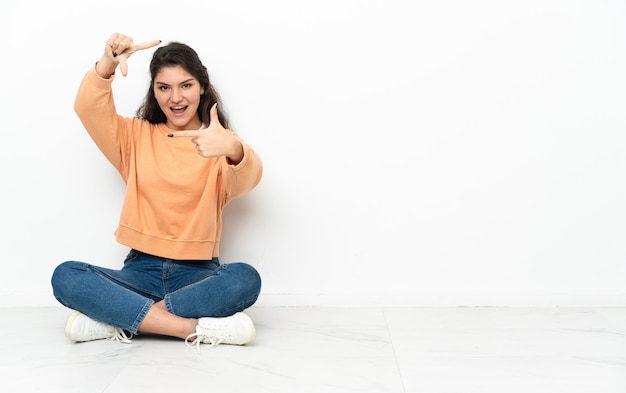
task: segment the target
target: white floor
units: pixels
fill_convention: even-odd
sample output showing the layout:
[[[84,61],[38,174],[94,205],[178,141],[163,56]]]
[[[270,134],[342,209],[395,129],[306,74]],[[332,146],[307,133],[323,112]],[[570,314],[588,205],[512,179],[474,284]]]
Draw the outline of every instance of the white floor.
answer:
[[[69,310],[55,308],[0,308],[3,323],[0,333],[0,392],[105,392],[109,393],[174,392],[309,392],[522,393],[626,393],[626,308],[298,308],[254,307],[247,311],[257,325],[257,340],[245,347],[223,345],[200,352],[179,340],[155,337],[136,337],[130,345],[105,340],[78,344],[67,341],[62,332]]]

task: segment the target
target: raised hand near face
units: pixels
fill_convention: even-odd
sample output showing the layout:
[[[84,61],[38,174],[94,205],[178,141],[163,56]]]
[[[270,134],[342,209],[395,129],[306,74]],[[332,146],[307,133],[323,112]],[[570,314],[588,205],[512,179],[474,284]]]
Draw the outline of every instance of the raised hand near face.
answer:
[[[134,53],[140,50],[151,48],[160,44],[160,40],[149,41],[142,43],[134,43],[132,38],[122,34],[114,33],[108,38],[103,55],[97,65],[96,73],[105,78],[110,77],[114,72],[116,67],[119,65],[123,76],[127,76],[128,70],[127,59]]]
[[[201,156],[206,158],[213,157],[226,156],[231,164],[236,165],[243,159],[244,151],[240,141],[235,137],[226,129],[221,124],[218,117],[217,104],[214,104],[211,110],[211,121],[209,127],[198,130],[187,130],[170,133],[168,137],[185,137],[190,138],[190,142],[196,145],[196,149]]]

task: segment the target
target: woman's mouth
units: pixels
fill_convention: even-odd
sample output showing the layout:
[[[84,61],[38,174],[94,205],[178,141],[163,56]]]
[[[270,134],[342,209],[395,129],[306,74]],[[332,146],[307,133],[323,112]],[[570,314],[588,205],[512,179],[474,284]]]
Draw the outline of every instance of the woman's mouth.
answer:
[[[174,113],[172,114],[178,115],[183,114],[187,108],[187,106],[178,106],[176,107],[170,107],[170,110]]]

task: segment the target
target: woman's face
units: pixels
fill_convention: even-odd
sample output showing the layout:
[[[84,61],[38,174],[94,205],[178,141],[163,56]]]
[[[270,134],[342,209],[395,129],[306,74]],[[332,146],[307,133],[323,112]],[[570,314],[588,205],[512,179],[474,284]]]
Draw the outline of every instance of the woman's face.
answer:
[[[197,79],[190,74],[181,66],[175,66],[173,67],[163,67],[156,75],[154,81],[154,94],[159,106],[167,118],[166,126],[173,130],[195,130],[201,128],[201,122],[198,116],[197,112],[200,101],[200,96],[204,94],[204,90]]]

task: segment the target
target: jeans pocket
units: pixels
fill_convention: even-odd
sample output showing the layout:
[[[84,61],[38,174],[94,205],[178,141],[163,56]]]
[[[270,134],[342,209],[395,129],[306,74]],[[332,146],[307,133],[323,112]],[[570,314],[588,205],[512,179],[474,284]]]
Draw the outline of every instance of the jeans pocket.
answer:
[[[128,263],[132,262],[138,258],[139,253],[137,250],[133,249],[131,249],[124,261],[124,265],[126,265]]]

